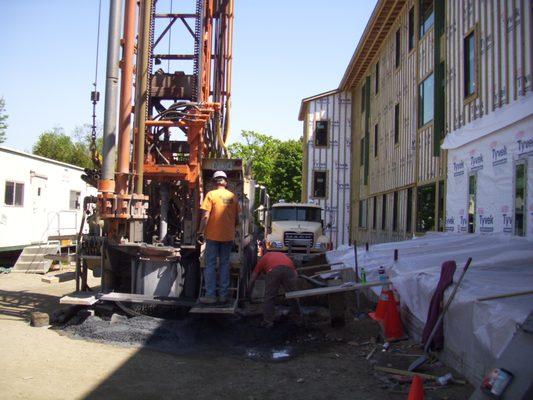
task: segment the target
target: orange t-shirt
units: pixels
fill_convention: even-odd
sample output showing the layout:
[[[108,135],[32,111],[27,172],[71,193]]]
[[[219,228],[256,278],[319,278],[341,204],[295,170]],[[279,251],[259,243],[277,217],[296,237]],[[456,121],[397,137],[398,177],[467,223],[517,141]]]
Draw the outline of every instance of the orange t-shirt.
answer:
[[[219,241],[233,241],[235,237],[235,229],[238,211],[238,199],[236,195],[224,188],[220,188],[208,192],[200,208],[210,213],[205,232],[205,237],[210,240]]]

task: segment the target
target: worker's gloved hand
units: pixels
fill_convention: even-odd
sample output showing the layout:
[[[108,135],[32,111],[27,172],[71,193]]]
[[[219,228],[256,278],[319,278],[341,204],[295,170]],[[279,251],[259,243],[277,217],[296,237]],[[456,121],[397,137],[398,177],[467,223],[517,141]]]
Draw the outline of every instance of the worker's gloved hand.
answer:
[[[206,234],[198,232],[200,233],[197,233],[197,238],[196,236],[197,242],[200,246],[201,245],[205,244],[206,241],[205,236],[205,235]]]

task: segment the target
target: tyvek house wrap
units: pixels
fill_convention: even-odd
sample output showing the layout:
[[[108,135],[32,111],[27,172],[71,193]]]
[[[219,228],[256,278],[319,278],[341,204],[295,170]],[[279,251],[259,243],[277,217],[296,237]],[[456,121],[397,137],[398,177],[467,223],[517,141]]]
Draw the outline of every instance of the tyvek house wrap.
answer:
[[[531,93],[508,105],[492,112],[447,135],[442,147],[448,150],[447,184],[446,191],[446,217],[445,230],[452,232],[464,232],[468,231],[469,193],[468,179],[472,175],[476,175],[476,188],[475,231],[484,233],[501,232],[510,234],[514,232],[515,220],[515,164],[524,163],[526,170],[526,179],[525,218],[526,235],[533,236],[533,95]]]
[[[467,258],[473,257],[472,264],[444,320],[445,347],[446,359],[451,362],[453,367],[464,374],[473,382],[478,383],[487,369],[494,366],[494,362],[512,339],[517,323],[522,323],[530,312],[533,299],[532,295],[478,302],[478,298],[533,289],[533,243],[531,239],[501,234],[475,234],[429,233],[423,237],[408,241],[372,245],[368,253],[362,248],[358,250],[359,268],[364,267],[367,274],[367,280],[378,280],[377,269],[383,264],[399,295],[402,307],[406,307],[423,324],[426,320],[430,300],[439,278],[441,264],[447,260],[454,260],[458,263],[453,282],[457,281]],[[354,268],[354,256],[353,247],[344,246],[326,254],[329,263],[341,261],[348,267]],[[399,250],[399,261],[393,262],[394,248]],[[445,293],[445,302],[452,291],[453,283]],[[378,295],[381,289],[377,287],[371,289]]]
[[[467,144],[457,149],[450,150],[448,156],[448,172],[446,196],[446,231],[455,232],[466,232],[468,221],[468,180],[470,175],[475,174],[477,178],[477,185],[475,219],[476,231],[487,233],[496,232],[513,233],[514,225],[514,215],[515,185],[514,170],[517,163],[524,163],[526,168],[526,175],[527,179],[525,212],[526,234],[529,236],[533,235],[533,113],[532,115],[499,131]]]

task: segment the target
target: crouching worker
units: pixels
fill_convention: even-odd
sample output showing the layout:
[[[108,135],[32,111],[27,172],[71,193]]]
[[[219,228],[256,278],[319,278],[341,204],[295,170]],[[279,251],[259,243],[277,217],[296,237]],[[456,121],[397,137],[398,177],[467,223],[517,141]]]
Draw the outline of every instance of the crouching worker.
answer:
[[[266,284],[265,297],[263,307],[263,326],[270,328],[273,326],[275,313],[275,299],[281,286],[287,292],[296,290],[297,273],[294,265],[291,259],[283,253],[279,252],[267,252],[260,260],[253,271],[250,283],[249,294],[250,294],[257,278],[263,272],[266,276]],[[302,322],[302,318],[299,304],[297,299],[290,299],[290,315],[294,322],[299,326]]]

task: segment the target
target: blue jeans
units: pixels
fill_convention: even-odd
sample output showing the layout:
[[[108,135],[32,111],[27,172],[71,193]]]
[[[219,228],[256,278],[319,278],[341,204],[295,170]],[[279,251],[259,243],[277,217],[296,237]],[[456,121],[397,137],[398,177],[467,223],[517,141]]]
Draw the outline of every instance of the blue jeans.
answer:
[[[216,275],[217,257],[219,260],[219,296],[223,297],[227,296],[228,289],[230,281],[230,253],[233,245],[233,241],[225,242],[206,240],[206,263],[204,272],[204,276],[206,292],[206,297],[216,297],[216,288],[217,284],[216,279]]]

